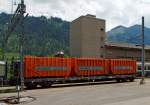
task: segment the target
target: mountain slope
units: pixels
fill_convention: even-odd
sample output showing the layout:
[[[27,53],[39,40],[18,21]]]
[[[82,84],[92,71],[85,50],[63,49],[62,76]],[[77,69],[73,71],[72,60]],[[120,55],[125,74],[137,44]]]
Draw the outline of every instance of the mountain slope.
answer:
[[[107,32],[107,40],[110,41],[125,42],[129,43],[140,44],[141,42],[141,26],[139,25],[135,25],[130,27],[118,26]],[[150,45],[150,28],[145,27],[144,29],[145,31],[145,44],[146,44]]]

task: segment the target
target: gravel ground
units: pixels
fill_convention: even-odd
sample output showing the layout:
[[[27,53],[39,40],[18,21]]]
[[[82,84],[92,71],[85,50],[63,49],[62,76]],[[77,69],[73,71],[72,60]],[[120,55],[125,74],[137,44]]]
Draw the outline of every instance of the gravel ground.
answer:
[[[45,89],[28,90],[24,92],[21,93],[22,96],[28,96],[33,97],[36,99],[35,100],[29,103],[25,103],[23,104],[30,105],[139,105],[143,104],[144,105],[148,105],[150,104],[149,99],[150,101],[150,79],[146,79],[146,84],[142,85],[139,85],[139,80],[136,80],[136,82],[116,83],[111,83],[92,85],[79,86],[67,87],[60,87]],[[5,97],[12,96],[16,95],[16,93],[11,93],[7,94],[0,94],[0,97],[1,99]]]

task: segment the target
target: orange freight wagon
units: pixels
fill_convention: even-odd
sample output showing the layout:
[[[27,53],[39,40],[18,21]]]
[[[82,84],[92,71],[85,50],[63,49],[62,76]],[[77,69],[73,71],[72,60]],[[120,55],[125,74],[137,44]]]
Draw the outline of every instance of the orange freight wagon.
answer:
[[[24,57],[24,80],[25,86],[29,88],[34,88],[38,86],[36,85],[40,85],[43,87],[48,87],[52,85],[50,84],[57,83],[62,83],[67,82],[87,80],[88,77],[88,80],[96,81],[103,80],[117,80],[117,82],[124,81],[133,81],[135,77],[136,71],[136,61],[132,60],[124,59],[111,59],[91,58],[68,58],[48,57],[35,57],[28,56]]]

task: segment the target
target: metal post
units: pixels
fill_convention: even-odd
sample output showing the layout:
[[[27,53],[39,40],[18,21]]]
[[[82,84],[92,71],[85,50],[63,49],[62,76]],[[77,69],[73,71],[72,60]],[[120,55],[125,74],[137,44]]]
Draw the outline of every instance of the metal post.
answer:
[[[4,31],[8,30],[8,26],[6,25],[9,23],[6,23],[4,27],[3,39],[2,44],[2,58],[5,62],[6,64],[6,54],[7,50],[6,52],[7,45],[6,40],[6,32]]]
[[[145,83],[144,79],[145,77],[145,73],[144,69],[145,65],[144,62],[145,64],[145,53],[144,48],[145,50],[144,46],[145,48],[144,39],[144,17],[142,17],[142,44],[141,42],[142,48],[142,54],[141,58],[142,64],[142,77],[140,83],[140,84],[144,84]]]
[[[19,93],[20,89],[19,84],[17,87],[17,93],[18,103],[20,103],[20,91]]]
[[[14,1],[12,0],[11,9],[11,14],[13,14],[13,7],[14,3],[13,5]]]
[[[3,80],[4,82],[3,78],[0,78],[1,80],[1,85],[3,88]]]
[[[17,94],[18,104],[20,101],[20,92],[19,79],[19,75],[18,73],[17,80],[17,85],[16,86]]]
[[[24,57],[23,50],[24,36],[24,19],[29,15],[24,16],[24,14],[26,10],[26,6],[24,4],[24,0],[21,0],[21,13],[23,17],[22,18],[21,26],[22,30],[22,32],[20,36],[20,72],[21,86],[21,90],[25,89],[24,88],[24,81],[23,68],[23,55]]]
[[[8,62],[6,60],[5,65],[5,80],[7,80],[8,76]]]
[[[21,90],[25,89],[24,88],[24,82],[23,69],[23,38],[24,34],[23,30],[24,28],[23,21],[21,25],[22,25],[22,34],[20,36],[20,72],[21,86]]]
[[[25,89],[24,88],[24,82],[23,69],[23,46],[21,44],[20,49],[20,73],[21,85],[21,90]]]

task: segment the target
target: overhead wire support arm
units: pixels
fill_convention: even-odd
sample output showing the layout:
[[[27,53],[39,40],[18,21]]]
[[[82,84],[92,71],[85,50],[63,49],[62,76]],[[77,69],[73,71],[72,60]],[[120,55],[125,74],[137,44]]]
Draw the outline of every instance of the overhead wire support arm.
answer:
[[[24,3],[24,0],[21,0],[21,1],[20,5],[19,3],[17,9],[16,10],[9,23],[8,22],[8,26],[7,30],[5,30],[3,39],[2,46],[3,60],[7,60],[5,59],[5,55],[6,51],[4,50],[6,50],[8,38],[10,37],[12,33],[15,29],[20,21],[21,21],[22,17],[24,17],[24,15],[26,11],[26,7]]]

